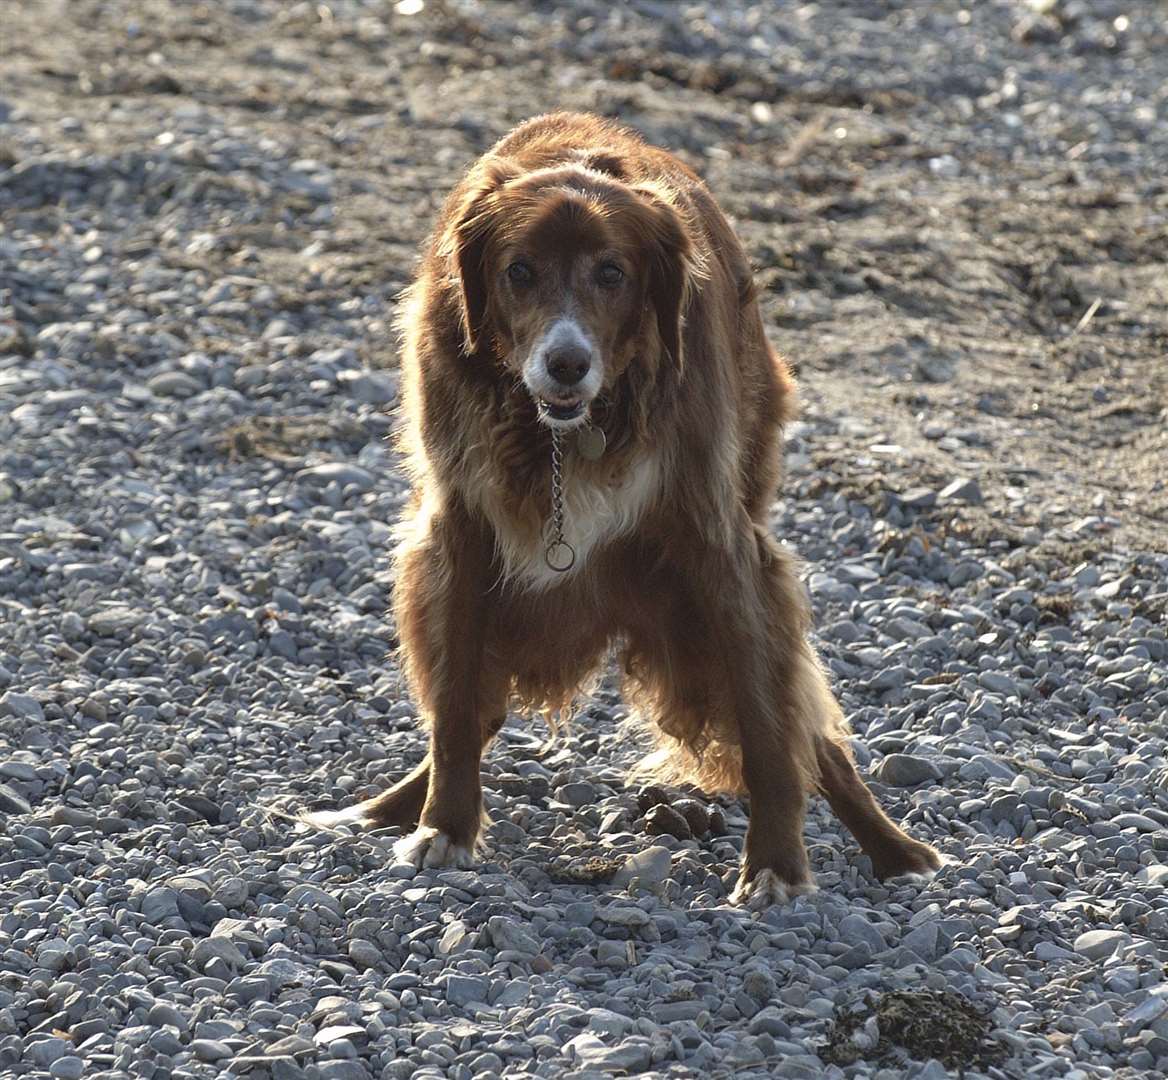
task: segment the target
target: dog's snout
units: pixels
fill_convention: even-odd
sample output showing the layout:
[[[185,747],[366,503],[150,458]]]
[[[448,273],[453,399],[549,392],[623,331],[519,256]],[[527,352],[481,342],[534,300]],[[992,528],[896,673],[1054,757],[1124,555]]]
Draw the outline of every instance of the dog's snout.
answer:
[[[546,362],[548,374],[557,382],[565,386],[573,386],[579,383],[589,371],[591,360],[588,352],[579,346],[568,345],[556,347],[549,351]]]
[[[589,406],[600,388],[603,371],[603,360],[593,341],[584,329],[572,318],[563,317],[556,320],[535,344],[524,363],[523,370],[524,383],[534,399],[539,403],[541,420],[550,424],[572,426],[586,419]]]

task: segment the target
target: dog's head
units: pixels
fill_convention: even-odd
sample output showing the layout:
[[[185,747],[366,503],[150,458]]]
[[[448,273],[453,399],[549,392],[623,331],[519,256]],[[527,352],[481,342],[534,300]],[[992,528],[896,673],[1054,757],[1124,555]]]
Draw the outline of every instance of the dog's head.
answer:
[[[445,245],[460,286],[467,354],[492,352],[523,384],[539,405],[541,419],[550,426],[570,427],[584,422],[595,397],[614,386],[631,364],[681,367],[681,320],[695,260],[685,221],[665,191],[651,185],[624,183],[618,161],[604,157],[523,174],[504,159],[485,162],[453,216]]]

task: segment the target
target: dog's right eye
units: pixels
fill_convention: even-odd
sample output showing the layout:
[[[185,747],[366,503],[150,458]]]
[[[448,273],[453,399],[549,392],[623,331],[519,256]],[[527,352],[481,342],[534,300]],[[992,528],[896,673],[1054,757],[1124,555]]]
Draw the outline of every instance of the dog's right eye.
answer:
[[[530,284],[534,277],[534,272],[528,264],[517,260],[509,265],[506,272],[509,279],[513,284],[520,285]]]

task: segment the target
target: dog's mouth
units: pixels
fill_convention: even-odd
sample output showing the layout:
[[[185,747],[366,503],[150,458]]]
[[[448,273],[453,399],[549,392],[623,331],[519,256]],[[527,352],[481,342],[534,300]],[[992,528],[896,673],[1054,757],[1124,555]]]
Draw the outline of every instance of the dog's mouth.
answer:
[[[582,398],[556,399],[541,398],[538,402],[538,407],[542,418],[551,420],[560,423],[568,423],[582,418],[587,411],[588,405]]]

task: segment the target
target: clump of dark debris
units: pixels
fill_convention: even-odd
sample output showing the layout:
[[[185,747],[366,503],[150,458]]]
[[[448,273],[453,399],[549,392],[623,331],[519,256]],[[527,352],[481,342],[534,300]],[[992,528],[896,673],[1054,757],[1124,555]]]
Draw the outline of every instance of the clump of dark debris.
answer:
[[[580,860],[563,861],[548,867],[547,871],[552,881],[557,884],[576,885],[597,885],[606,883],[611,880],[624,863],[623,859],[595,856]]]
[[[827,1042],[817,1051],[824,1063],[847,1066],[861,1059],[891,1065],[902,1063],[907,1057],[919,1060],[935,1059],[962,1075],[967,1067],[980,1069],[1002,1062],[1007,1055],[1006,1048],[990,1037],[992,1023],[988,1013],[963,996],[951,991],[886,991],[838,1009],[830,1027]]]

